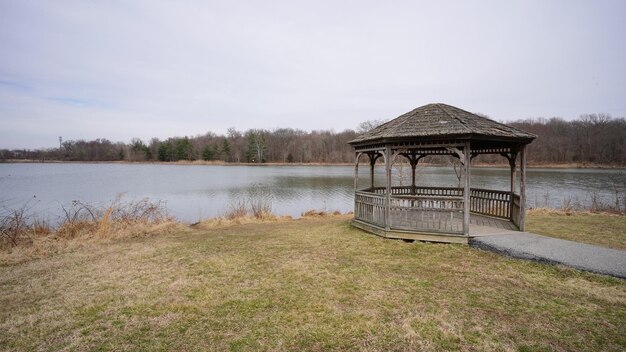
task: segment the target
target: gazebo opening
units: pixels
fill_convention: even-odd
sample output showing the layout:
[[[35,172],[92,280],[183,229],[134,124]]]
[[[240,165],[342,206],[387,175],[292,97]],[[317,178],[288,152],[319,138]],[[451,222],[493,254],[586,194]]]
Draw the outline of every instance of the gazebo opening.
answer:
[[[472,236],[505,231],[524,231],[525,209],[526,146],[537,136],[446,104],[429,104],[416,109],[377,127],[349,142],[355,150],[355,207],[353,224],[357,227],[384,237],[444,242],[454,242],[467,243]],[[510,190],[506,191],[483,188],[471,188],[471,161],[480,154],[496,154],[505,158],[510,168]],[[429,156],[450,156],[458,159],[460,187],[421,185],[417,180],[416,174],[417,166]],[[392,168],[399,158],[403,158],[412,172],[401,185],[392,179]],[[376,179],[375,166],[383,160],[385,172],[383,185]],[[369,167],[369,179],[360,181],[358,170],[361,163]],[[519,181],[515,178],[519,167]]]

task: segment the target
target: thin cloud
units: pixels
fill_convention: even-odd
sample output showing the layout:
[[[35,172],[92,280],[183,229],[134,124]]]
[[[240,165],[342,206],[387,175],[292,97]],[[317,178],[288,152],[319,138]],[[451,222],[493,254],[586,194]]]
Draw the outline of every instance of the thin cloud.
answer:
[[[445,102],[501,120],[543,116],[573,118],[588,112],[606,112],[620,117],[626,114],[624,106],[626,47],[623,40],[625,4],[620,1],[586,2],[508,2],[494,1],[417,3],[413,2],[295,2],[283,1],[253,2],[57,2],[53,3],[1,2],[0,7],[0,124],[0,148],[27,148],[55,146],[59,134],[66,139],[103,137],[114,140],[200,134],[209,131],[224,133],[231,125],[239,129],[284,127],[343,130],[369,119],[392,118],[413,108],[431,102]]]

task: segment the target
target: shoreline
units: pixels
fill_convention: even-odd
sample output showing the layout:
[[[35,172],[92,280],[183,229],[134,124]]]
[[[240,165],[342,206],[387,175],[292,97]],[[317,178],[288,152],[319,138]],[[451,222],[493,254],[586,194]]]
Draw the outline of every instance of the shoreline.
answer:
[[[151,161],[79,161],[57,160],[43,160],[21,159],[8,159],[6,160],[0,160],[0,164],[121,164],[164,165],[184,165],[207,166],[257,166],[261,167],[266,166],[354,166],[354,163],[321,163],[317,162],[305,163],[294,162],[294,163],[279,162],[257,163],[234,162],[214,161],[203,161],[199,160],[193,161],[177,161],[173,162]],[[622,169],[626,170],[626,165],[580,163],[546,164],[539,163],[537,164],[527,164],[527,168],[532,169],[612,169],[617,170]],[[479,163],[471,166],[477,168],[509,168],[508,164],[503,163],[497,164],[491,164]],[[420,166],[432,167],[445,166],[440,164],[422,163]]]

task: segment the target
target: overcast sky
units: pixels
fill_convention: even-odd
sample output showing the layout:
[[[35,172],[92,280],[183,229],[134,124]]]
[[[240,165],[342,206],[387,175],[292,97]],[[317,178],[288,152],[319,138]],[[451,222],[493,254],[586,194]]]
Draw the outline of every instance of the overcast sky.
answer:
[[[201,134],[211,131],[222,134],[231,126],[243,131],[249,128],[354,129],[360,121],[393,118],[416,107],[433,102],[443,102],[502,121],[533,117],[562,117],[569,120],[586,113],[609,113],[618,118],[626,115],[626,1],[363,1],[128,1],[52,1],[0,0],[0,148],[56,147],[60,135],[64,140],[105,138],[115,141]]]

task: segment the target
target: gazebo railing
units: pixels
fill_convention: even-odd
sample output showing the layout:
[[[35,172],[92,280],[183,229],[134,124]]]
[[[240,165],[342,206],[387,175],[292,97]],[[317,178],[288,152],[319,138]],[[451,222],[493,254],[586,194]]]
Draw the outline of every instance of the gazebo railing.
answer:
[[[355,194],[355,218],[359,220],[364,221],[377,226],[384,227],[385,225],[385,195],[381,194],[372,193],[364,191],[357,191]]]
[[[429,196],[394,196],[389,200],[391,201],[390,206],[392,208],[419,208],[419,209],[436,211],[437,210],[448,210],[463,211],[463,197],[451,197]]]
[[[480,189],[471,189],[470,200],[470,212],[507,219],[511,219],[511,192],[503,191]]]
[[[432,189],[422,188],[419,195],[410,195],[411,190],[407,191],[402,187],[394,187],[390,199],[388,224],[385,223],[385,213],[386,199],[385,188],[379,187],[377,188],[357,191],[355,195],[355,218],[362,221],[381,227],[388,227],[393,230],[406,230],[413,231],[418,230],[428,232],[440,232],[462,234],[463,229],[462,224],[463,199],[461,191],[461,196],[451,196],[447,194],[458,194],[457,189]]]
[[[517,226],[519,226],[520,222],[521,211],[520,200],[520,196],[516,194],[513,194],[513,199],[511,207],[511,221]]]
[[[441,232],[459,234],[463,233],[462,217],[463,207],[463,198],[454,196],[409,195],[393,195],[390,199],[390,221],[389,225],[391,229],[400,230],[416,230],[428,232]]]
[[[417,208],[429,210],[442,209],[455,210],[459,208],[463,210],[462,199],[464,191],[463,188],[449,187],[422,187],[402,186],[395,186],[391,188],[391,206]],[[504,191],[472,188],[470,195],[470,211],[474,213],[496,217],[513,221],[517,226],[519,223],[520,206],[519,195],[514,195],[511,199],[511,192]],[[384,214],[384,196],[386,192],[386,187],[376,187],[364,189],[356,194],[381,196],[382,201],[381,206]],[[381,221],[385,221],[383,217]]]
[[[430,196],[452,196],[463,197],[463,189],[454,187],[415,187],[415,195]],[[392,195],[412,195],[412,186],[392,186]],[[367,192],[379,194],[386,194],[386,187],[375,187],[371,188],[363,189],[364,192]]]

